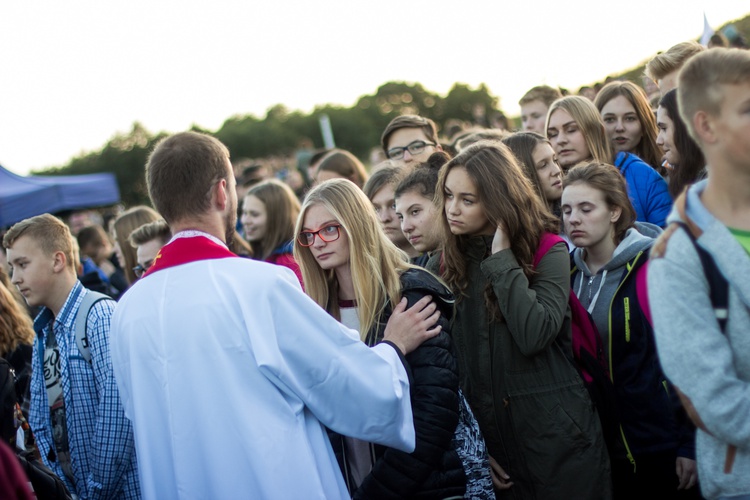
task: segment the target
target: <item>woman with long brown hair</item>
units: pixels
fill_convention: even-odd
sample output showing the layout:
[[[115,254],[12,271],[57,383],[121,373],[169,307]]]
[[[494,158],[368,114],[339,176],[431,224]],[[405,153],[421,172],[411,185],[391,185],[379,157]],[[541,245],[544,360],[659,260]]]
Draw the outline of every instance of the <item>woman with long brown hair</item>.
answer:
[[[457,349],[461,386],[477,418],[490,452],[496,490],[506,490],[514,498],[557,499],[561,498],[594,499],[611,498],[609,461],[599,419],[572,359],[569,295],[569,258],[566,244],[558,235],[558,222],[536,193],[507,146],[495,141],[477,143],[462,151],[442,168],[436,192],[436,203],[445,210],[442,223],[448,236],[442,253],[431,257],[427,269],[440,273],[458,299],[451,333]],[[536,255],[543,238],[553,238],[557,242],[540,258]]]

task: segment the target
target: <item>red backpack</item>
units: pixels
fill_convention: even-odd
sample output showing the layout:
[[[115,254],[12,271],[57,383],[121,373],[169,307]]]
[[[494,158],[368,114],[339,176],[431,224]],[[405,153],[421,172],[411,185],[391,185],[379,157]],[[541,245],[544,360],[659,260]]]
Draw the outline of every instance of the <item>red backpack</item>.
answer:
[[[600,420],[605,440],[610,450],[619,431],[619,422],[616,408],[614,387],[611,380],[603,351],[603,343],[592,317],[587,310],[580,302],[572,288],[570,288],[568,300],[571,312],[572,348],[572,356],[574,363],[597,410]],[[543,233],[539,245],[535,254],[533,264],[535,269],[543,257],[554,245],[566,241],[561,237],[552,233]]]

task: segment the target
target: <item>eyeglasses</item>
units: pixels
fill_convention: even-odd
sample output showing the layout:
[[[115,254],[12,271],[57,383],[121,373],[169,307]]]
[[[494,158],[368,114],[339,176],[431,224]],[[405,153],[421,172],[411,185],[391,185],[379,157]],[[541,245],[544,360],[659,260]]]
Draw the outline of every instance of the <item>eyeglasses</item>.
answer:
[[[405,151],[409,150],[408,151],[412,156],[417,155],[423,152],[427,146],[434,146],[437,144],[418,140],[412,142],[404,147],[398,147],[392,148],[388,150],[387,154],[390,159],[397,160],[404,158]]]
[[[340,231],[341,225],[335,224],[331,224],[323,227],[316,231],[303,231],[298,235],[297,240],[300,245],[304,247],[308,247],[314,244],[316,235],[320,237],[323,242],[332,242],[336,240],[340,237]]]
[[[133,270],[133,271],[137,278],[141,278],[146,271],[152,266],[154,261],[153,260],[153,259],[148,261],[143,265],[139,264],[131,269]]]

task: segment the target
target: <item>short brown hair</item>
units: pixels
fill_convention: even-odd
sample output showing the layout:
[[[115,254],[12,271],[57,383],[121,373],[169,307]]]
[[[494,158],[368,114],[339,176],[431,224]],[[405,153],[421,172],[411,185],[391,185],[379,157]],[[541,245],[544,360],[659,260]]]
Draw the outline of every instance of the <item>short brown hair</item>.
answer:
[[[165,138],[158,143],[149,157],[146,167],[148,189],[153,205],[169,224],[191,216],[200,216],[209,209],[211,188],[222,179],[227,179],[233,173],[229,163],[229,151],[220,141],[209,135],[190,131],[179,133]]]
[[[171,238],[172,234],[169,227],[164,219],[160,219],[147,223],[140,226],[131,232],[128,238],[130,245],[134,248],[147,243],[155,239],[159,239],[162,243],[166,244]]]
[[[519,101],[519,107],[534,101],[541,101],[548,107],[556,100],[563,97],[562,93],[557,89],[547,85],[539,85],[541,86],[536,86],[527,91]]]
[[[393,119],[386,127],[381,137],[381,146],[387,158],[388,156],[388,142],[391,135],[397,130],[404,128],[417,128],[422,129],[426,137],[435,144],[439,144],[437,129],[435,122],[433,120],[417,115],[402,115]]]
[[[730,85],[750,82],[750,52],[742,49],[734,49],[714,48],[691,58],[679,74],[677,92],[680,115],[685,123],[691,136],[700,144],[700,139],[696,133],[692,119],[699,110],[717,117],[720,113],[721,106],[724,96],[720,85]]]
[[[3,247],[9,249],[21,236],[28,236],[36,242],[44,253],[51,256],[57,252],[62,252],[67,260],[66,265],[73,270],[77,270],[77,263],[75,257],[74,241],[69,227],[56,217],[50,214],[47,213],[29,218],[15,224],[6,232],[3,238]]]
[[[671,47],[666,51],[655,56],[646,64],[645,74],[655,82],[663,78],[667,75],[681,68],[689,58],[707,49],[696,41],[686,41],[677,44]]]
[[[348,151],[340,149],[333,149],[320,160],[316,172],[316,177],[320,172],[329,171],[335,173],[354,182],[357,186],[361,188],[367,180],[368,174],[364,164],[354,155]]]

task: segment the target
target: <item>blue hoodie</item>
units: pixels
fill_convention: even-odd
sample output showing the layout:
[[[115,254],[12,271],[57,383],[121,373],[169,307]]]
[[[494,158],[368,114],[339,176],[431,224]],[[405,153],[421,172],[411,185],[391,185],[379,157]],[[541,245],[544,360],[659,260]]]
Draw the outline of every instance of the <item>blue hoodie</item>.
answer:
[[[651,223],[661,227],[665,226],[667,217],[672,207],[672,201],[666,181],[652,168],[637,156],[629,153],[619,152],[615,158],[615,165],[626,179],[631,201],[636,211],[638,221]]]

